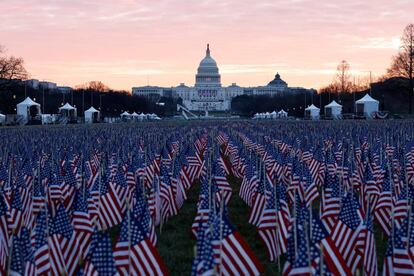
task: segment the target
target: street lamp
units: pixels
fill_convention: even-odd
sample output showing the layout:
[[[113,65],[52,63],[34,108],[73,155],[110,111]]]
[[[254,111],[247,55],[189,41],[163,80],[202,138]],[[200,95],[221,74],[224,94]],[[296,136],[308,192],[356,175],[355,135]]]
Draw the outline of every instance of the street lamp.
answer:
[[[99,103],[99,108],[102,113],[102,97],[105,95],[101,94],[99,96],[100,105]]]
[[[44,115],[45,111],[45,97],[44,92],[45,94],[44,88],[45,84],[43,84],[42,87],[42,99],[43,97],[42,102],[43,112],[42,112]]]

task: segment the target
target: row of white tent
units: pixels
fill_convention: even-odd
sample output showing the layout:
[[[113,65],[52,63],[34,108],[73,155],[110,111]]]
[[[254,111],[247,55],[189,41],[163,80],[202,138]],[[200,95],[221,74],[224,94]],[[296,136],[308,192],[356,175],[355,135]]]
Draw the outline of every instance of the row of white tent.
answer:
[[[138,114],[139,113],[133,112],[132,114],[125,111],[120,115],[121,119],[128,120],[161,120],[161,118],[157,116],[157,115],[153,113],[149,114],[142,113]]]
[[[32,118],[37,117],[41,118],[42,122],[52,122],[54,119],[52,114],[41,114],[41,105],[33,100],[29,97],[17,105],[17,114],[25,124]],[[77,117],[77,109],[68,103],[59,108],[59,113],[63,116],[74,119],[78,118]],[[90,109],[84,111],[85,119],[85,123],[91,123],[98,122],[100,115],[100,111],[99,111],[93,107],[88,108]]]
[[[270,113],[269,112],[263,113],[256,113],[253,118],[254,119],[271,119],[282,118],[286,118],[288,117],[288,113],[282,109],[282,110],[278,112],[274,111]]]
[[[23,123],[27,123],[31,119],[35,117],[41,118],[43,123],[51,123],[55,121],[58,115],[48,114],[42,114],[40,104],[34,101],[28,96],[26,99],[17,105],[17,114],[21,119]],[[138,120],[160,120],[162,119],[155,114],[143,114],[145,113],[137,114],[135,111],[131,114],[125,111],[120,115],[121,119],[125,118],[129,119]],[[59,108],[59,115],[72,120],[77,120],[77,108],[67,103]],[[84,111],[85,123],[94,123],[100,121],[100,111],[96,109],[93,106]],[[0,125],[5,120],[5,116],[0,113]]]
[[[30,118],[37,116],[41,117],[43,119],[44,116],[52,116],[50,115],[46,115],[42,116],[40,105],[34,101],[29,96],[26,99],[17,105],[17,115],[21,117],[24,122],[28,122]],[[379,109],[379,101],[367,94],[363,97],[355,102],[355,107],[356,113],[364,116],[367,118],[372,118]],[[135,111],[131,114],[125,111],[120,115],[121,119],[131,120],[159,120],[162,119],[155,114],[146,114],[142,113],[138,114]],[[335,101],[332,101],[331,103],[325,106],[325,117],[340,118],[342,114],[342,106]],[[254,115],[254,119],[267,119],[286,118],[288,117],[288,113],[282,109],[281,111],[277,112],[276,111],[263,113],[257,113]],[[85,111],[85,123],[99,122],[100,111],[91,106],[89,109]],[[68,103],[59,108],[59,113],[64,116],[77,119],[77,109]],[[305,109],[305,117],[312,119],[319,119],[320,115],[320,109],[312,104]],[[0,124],[4,124],[6,118],[4,114],[0,114]]]
[[[375,113],[379,111],[379,100],[373,99],[370,95],[366,94],[363,98],[360,99],[355,102],[355,106],[356,114],[363,116],[367,118],[373,118]],[[338,104],[334,99],[332,102],[325,106],[325,118],[340,119],[342,115],[342,105]],[[320,109],[313,104],[312,104],[305,109],[305,117],[314,120],[320,119]]]

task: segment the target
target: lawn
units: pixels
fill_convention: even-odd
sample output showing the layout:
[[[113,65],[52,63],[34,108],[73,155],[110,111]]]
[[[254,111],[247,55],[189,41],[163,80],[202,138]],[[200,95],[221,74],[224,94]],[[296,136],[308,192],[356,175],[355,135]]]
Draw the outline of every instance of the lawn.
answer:
[[[172,275],[190,275],[191,271],[192,260],[194,255],[196,241],[192,238],[191,231],[191,226],[196,214],[196,205],[198,201],[200,183],[196,183],[188,192],[188,199],[184,204],[178,215],[171,218],[163,226],[161,231],[157,227],[158,241],[157,248],[160,254],[163,258]],[[265,269],[265,275],[277,275],[278,269],[277,264],[269,262],[266,258],[266,254],[261,240],[257,232],[256,228],[248,223],[249,212],[249,208],[241,199],[238,195],[240,184],[239,180],[231,176],[227,178],[233,189],[233,195],[228,207],[230,215],[230,220],[236,228],[245,239],[256,255],[262,263]]]

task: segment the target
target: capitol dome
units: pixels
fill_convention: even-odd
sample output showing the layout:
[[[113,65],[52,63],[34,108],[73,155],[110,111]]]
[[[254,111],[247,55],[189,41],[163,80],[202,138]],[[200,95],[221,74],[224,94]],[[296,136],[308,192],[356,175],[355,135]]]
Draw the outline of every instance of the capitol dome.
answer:
[[[206,55],[201,61],[197,70],[196,79],[196,86],[221,86],[221,83],[219,71],[216,61],[211,57],[210,51],[209,44],[207,44]]]
[[[274,79],[268,83],[268,86],[272,86],[281,88],[285,88],[287,87],[287,83],[281,79],[280,74],[278,73],[276,74]]]

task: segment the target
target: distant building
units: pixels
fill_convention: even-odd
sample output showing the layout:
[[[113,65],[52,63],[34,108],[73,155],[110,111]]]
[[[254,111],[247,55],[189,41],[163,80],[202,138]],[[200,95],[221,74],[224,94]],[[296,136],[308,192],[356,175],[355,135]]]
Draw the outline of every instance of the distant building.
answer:
[[[53,82],[44,81],[40,81],[39,84],[39,89],[52,90],[58,89],[57,88],[57,84]]]
[[[66,86],[57,86],[57,90],[62,93],[66,93],[65,94],[72,92],[74,89],[72,87]]]
[[[241,95],[276,95],[282,93],[297,93],[302,92],[315,94],[316,90],[303,88],[289,88],[287,83],[281,79],[279,73],[276,74],[274,79],[264,86],[252,87],[241,87],[234,83],[227,87],[222,87],[221,82],[221,76],[216,62],[211,56],[209,45],[207,44],[206,56],[200,62],[195,78],[195,84],[192,88],[182,83],[178,86],[171,88],[166,88],[155,86],[132,87],[132,94],[149,97],[154,97],[169,96],[182,98],[184,104],[189,110],[198,111],[226,111],[230,109],[231,101],[234,97]]]
[[[28,86],[34,89],[38,89],[39,87],[39,80],[35,79],[29,79],[31,80],[27,80],[25,81],[27,86]]]
[[[25,82],[27,86],[33,88],[31,89],[42,90],[42,89],[49,90],[54,90],[58,92],[64,93],[68,93],[74,90],[72,89],[74,88],[67,86],[58,86],[56,83],[52,82],[44,81],[40,81],[36,79],[29,79],[31,80],[26,80]]]

